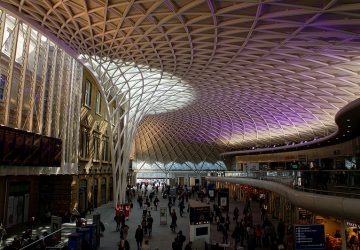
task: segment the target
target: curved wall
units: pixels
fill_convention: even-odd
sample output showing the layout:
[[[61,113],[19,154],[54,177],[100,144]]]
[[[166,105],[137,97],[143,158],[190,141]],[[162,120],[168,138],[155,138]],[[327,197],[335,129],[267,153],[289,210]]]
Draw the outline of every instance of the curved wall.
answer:
[[[225,182],[239,184],[245,184],[272,191],[281,195],[287,198],[292,204],[310,211],[324,215],[329,215],[341,219],[346,219],[351,220],[360,221],[360,199],[318,194],[298,191],[290,188],[281,184],[269,181],[254,179],[245,178],[215,177],[206,177],[207,181],[220,182]]]

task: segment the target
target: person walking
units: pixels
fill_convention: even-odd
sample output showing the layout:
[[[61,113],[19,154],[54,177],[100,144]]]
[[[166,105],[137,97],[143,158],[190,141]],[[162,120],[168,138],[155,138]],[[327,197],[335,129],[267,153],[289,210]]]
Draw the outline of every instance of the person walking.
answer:
[[[141,226],[143,230],[143,234],[146,235],[147,233],[147,227],[146,216],[143,216],[142,223],[141,221]]]
[[[151,248],[149,244],[149,240],[145,240],[144,243],[144,244],[141,249],[142,250],[151,250]]]
[[[144,235],[143,236],[143,231],[140,224],[139,226],[138,224],[138,228],[136,229],[135,236],[136,241],[138,250],[140,250],[142,246],[143,237]]]
[[[234,211],[233,212],[233,216],[234,214],[233,220],[237,222],[239,215],[239,211],[238,207],[235,207]]]
[[[156,211],[157,211],[158,203],[159,205],[159,200],[157,196],[156,196],[154,200],[154,206]]]
[[[180,230],[177,235],[176,240],[178,243],[179,249],[183,250],[181,249],[183,249],[183,245],[186,239],[187,238],[183,235],[182,230]]]
[[[123,239],[126,240],[127,240],[129,228],[129,225],[128,227],[125,223],[121,228],[121,234]]]
[[[148,235],[151,236],[152,231],[153,219],[150,213],[149,214],[147,219],[147,223]]]
[[[184,208],[185,208],[184,201],[183,199],[179,204],[180,214],[181,218],[183,216]]]
[[[171,199],[169,199],[168,206],[170,216],[171,215],[171,211],[172,205]]]
[[[124,239],[121,239],[119,243],[118,244],[118,250],[130,250],[130,245],[128,241]]]
[[[186,245],[184,250],[192,250],[192,243],[190,240],[187,245],[186,243]]]
[[[116,223],[116,231],[119,231],[120,229],[121,219],[119,214],[116,214],[114,218],[114,219]]]
[[[177,216],[174,208],[171,214],[171,217],[172,221],[170,226],[173,233],[174,232],[175,232],[176,227],[177,223]]]

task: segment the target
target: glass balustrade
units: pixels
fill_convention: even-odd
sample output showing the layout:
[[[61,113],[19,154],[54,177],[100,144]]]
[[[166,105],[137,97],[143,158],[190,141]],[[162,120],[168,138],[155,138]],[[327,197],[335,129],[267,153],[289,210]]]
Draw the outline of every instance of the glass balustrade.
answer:
[[[261,171],[225,171],[218,174],[220,176],[242,178],[252,178],[276,182],[280,183],[301,191],[312,192],[330,195],[346,196],[349,195],[360,198],[360,170],[263,170]]]

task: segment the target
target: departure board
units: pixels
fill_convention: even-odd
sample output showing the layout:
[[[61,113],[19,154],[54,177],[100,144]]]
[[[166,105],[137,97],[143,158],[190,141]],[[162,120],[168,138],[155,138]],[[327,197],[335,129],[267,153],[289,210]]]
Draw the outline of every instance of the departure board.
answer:
[[[320,250],[325,249],[325,238],[324,225],[320,224],[310,224],[308,225],[295,225],[294,227],[295,241],[295,249],[298,250]]]

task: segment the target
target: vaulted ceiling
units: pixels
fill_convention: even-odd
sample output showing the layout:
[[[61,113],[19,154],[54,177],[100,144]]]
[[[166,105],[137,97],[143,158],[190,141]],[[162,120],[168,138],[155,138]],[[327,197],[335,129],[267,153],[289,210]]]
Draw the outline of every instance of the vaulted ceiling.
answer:
[[[103,0],[6,0],[2,1],[41,25],[80,54],[144,65],[181,79],[191,91],[191,101],[180,107],[176,101],[176,94],[161,101],[175,108],[159,112],[155,104],[150,112],[144,115],[136,133],[135,154],[136,159],[148,162],[199,162],[203,161],[217,162],[220,153],[234,149],[280,145],[319,138],[329,135],[337,129],[334,119],[336,113],[347,104],[360,97],[360,3],[356,0],[304,0],[298,1],[270,0],[266,1],[246,0],[137,0],[127,1]],[[162,88],[150,88],[153,93]]]

